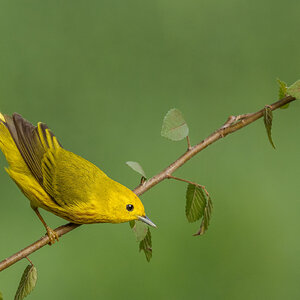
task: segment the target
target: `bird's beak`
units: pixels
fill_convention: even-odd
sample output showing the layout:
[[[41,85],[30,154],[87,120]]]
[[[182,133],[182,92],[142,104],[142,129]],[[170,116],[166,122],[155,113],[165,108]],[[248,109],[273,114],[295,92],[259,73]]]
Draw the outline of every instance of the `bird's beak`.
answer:
[[[138,216],[138,218],[141,222],[142,221],[147,224],[155,228],[157,228],[157,227],[147,216],[141,217],[143,216]]]

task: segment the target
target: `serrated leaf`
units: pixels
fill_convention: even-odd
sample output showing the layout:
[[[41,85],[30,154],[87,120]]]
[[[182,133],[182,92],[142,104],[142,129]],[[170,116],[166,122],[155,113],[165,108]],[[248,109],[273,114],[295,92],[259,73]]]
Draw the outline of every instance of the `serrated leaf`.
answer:
[[[198,232],[194,235],[203,235],[208,228],[210,222],[212,210],[212,201],[208,193],[204,187],[192,184],[188,184],[186,196],[186,215],[189,222],[194,222],[198,220],[202,217],[200,228]]]
[[[0,293],[0,300],[3,300],[3,296],[1,292]]]
[[[32,265],[28,265],[24,271],[17,290],[14,300],[20,300],[24,299],[27,295],[31,293],[35,286],[37,281],[37,272],[36,268]]]
[[[275,149],[275,146],[273,142],[271,133],[272,125],[273,116],[271,108],[269,106],[265,106],[264,111],[264,122],[268,137],[269,140],[273,148]]]
[[[186,123],[180,110],[174,108],[170,110],[169,110],[165,116],[163,121],[161,133],[162,136],[167,138],[173,141],[179,141],[183,139],[188,136],[189,130],[189,129]]]
[[[139,250],[142,251],[144,251],[146,258],[148,262],[151,260],[152,256],[152,243],[150,230],[151,229],[147,228],[148,230],[146,235],[144,239],[140,242],[139,246]]]
[[[289,87],[287,89],[287,93],[292,96],[296,98],[298,101],[300,98],[300,80],[297,81]]]
[[[126,164],[135,171],[141,175],[145,178],[146,178],[146,175],[143,169],[139,163],[137,162],[131,161],[127,161]]]
[[[210,221],[212,210],[212,202],[210,196],[207,197],[206,205],[204,211],[203,219],[202,220],[199,231],[194,235],[203,235],[206,231],[208,228]]]
[[[141,242],[146,236],[148,231],[148,227],[144,222],[138,221],[130,221],[130,226],[135,234],[137,241],[137,242]]]
[[[285,97],[286,97],[287,91],[287,87],[286,83],[282,81],[279,79],[277,79],[277,82],[279,87],[278,94],[278,98],[281,99]],[[279,108],[284,109],[288,108],[289,104],[289,103],[288,103],[283,106]]]
[[[186,193],[186,216],[189,222],[194,222],[198,220],[203,216],[205,207],[206,205],[206,198],[202,188],[192,184],[188,184],[187,190]]]

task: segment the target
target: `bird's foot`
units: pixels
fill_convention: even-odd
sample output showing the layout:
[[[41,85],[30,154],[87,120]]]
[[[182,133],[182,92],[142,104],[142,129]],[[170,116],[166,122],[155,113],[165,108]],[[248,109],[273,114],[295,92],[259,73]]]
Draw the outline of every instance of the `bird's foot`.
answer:
[[[55,243],[55,240],[59,241],[59,237],[57,233],[54,230],[47,226],[47,234],[49,238],[49,245],[51,245]]]

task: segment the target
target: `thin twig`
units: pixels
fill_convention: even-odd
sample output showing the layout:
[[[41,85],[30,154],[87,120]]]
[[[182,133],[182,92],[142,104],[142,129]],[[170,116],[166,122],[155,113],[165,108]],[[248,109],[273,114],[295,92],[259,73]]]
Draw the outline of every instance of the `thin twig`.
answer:
[[[229,116],[227,120],[221,128],[224,129],[230,126],[235,122],[237,117],[235,116]]]
[[[264,108],[255,113],[238,116],[229,120],[225,123],[226,127],[223,126],[209,136],[198,144],[192,147],[175,161],[162,171],[142,184],[137,187],[133,190],[138,196],[144,193],[165,179],[169,178],[171,174],[198,153],[206,148],[213,143],[229,134],[234,132],[254,122],[263,116]],[[49,236],[45,236],[27,247],[6,259],[0,262],[0,271],[1,271],[27,256],[41,248],[49,243]],[[271,110],[275,110],[295,100],[296,100],[293,96],[288,96],[270,105]],[[69,223],[54,230],[61,236],[80,226],[77,224]]]
[[[229,127],[235,123],[239,122],[237,121],[242,121],[246,118],[251,116],[255,114],[256,113],[250,113],[248,114],[244,114],[236,116],[229,116],[227,120],[224,124],[220,129],[225,129]]]

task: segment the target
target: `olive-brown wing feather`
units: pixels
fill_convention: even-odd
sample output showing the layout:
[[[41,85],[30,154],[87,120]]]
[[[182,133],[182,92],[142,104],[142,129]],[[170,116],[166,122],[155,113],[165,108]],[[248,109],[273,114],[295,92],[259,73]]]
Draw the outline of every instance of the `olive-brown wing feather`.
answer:
[[[11,117],[6,115],[5,117],[6,125],[8,128],[14,141],[20,152],[25,162],[34,176],[41,185],[43,184],[42,164],[42,160],[44,155],[47,151],[49,147],[46,136],[46,132],[48,131],[52,139],[54,136],[45,124],[39,124],[40,130],[22,117],[20,114],[14,113]],[[42,140],[43,140],[46,147],[43,146]]]

